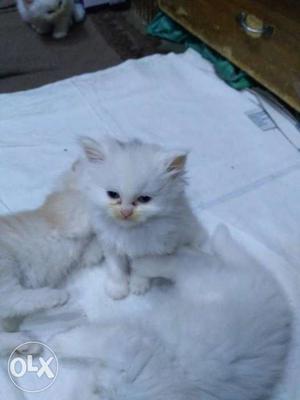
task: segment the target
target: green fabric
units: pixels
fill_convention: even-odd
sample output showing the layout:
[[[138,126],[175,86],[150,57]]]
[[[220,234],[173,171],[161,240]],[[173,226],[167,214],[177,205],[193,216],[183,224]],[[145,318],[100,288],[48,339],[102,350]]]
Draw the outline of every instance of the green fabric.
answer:
[[[254,83],[252,79],[247,74],[236,67],[229,61],[206,45],[199,39],[188,32],[178,24],[162,12],[160,11],[147,27],[147,32],[153,36],[155,36],[178,43],[183,44],[187,47],[192,48],[201,54],[202,56],[213,64],[217,75],[233,88],[240,90],[247,88],[252,87]]]

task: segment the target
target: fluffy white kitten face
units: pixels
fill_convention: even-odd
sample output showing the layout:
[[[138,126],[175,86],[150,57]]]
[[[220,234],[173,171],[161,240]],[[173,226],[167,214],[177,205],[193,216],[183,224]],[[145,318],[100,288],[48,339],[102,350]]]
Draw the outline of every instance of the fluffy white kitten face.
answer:
[[[187,154],[177,152],[177,153],[167,151],[156,145],[143,143],[137,140],[122,142],[107,137],[100,143],[86,137],[81,139],[81,144],[84,150],[88,163],[86,189],[101,215],[122,226],[128,228],[144,223],[151,219],[172,217],[180,205],[180,198],[184,196],[184,168]]]
[[[66,6],[66,0],[23,0],[25,6],[30,12],[32,18],[42,18],[49,22],[54,21],[57,16],[63,12]]]

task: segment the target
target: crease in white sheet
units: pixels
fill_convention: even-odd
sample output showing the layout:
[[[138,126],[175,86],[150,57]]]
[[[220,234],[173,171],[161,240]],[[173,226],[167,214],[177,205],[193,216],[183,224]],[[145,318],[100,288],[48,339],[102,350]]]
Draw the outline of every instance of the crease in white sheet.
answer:
[[[300,195],[300,154],[278,128],[262,130],[247,114],[259,104],[254,95],[234,91],[216,77],[210,65],[195,52],[190,50],[181,55],[154,56],[127,62],[107,70],[72,78],[34,90],[0,96],[0,212],[15,211],[38,206],[52,187],[57,177],[80,153],[75,137],[86,134],[99,139],[104,134],[112,134],[123,138],[134,137],[175,147],[183,147],[191,150],[188,164],[190,185],[188,194],[197,213],[211,230],[219,219],[231,226],[236,238],[243,241],[244,246],[267,264],[285,287],[292,300],[298,327],[300,304],[298,292],[300,253],[299,247]],[[39,316],[28,322],[45,340],[58,331],[86,321],[81,309],[95,322],[105,315],[111,318],[115,315],[138,315],[150,305],[151,293],[138,301],[133,297],[119,303],[117,308],[110,305],[108,299],[100,295],[103,270],[94,270],[81,276],[70,288],[77,302],[56,314]],[[300,388],[297,380],[300,372],[299,359],[299,343],[294,343],[285,381],[277,398],[295,400],[300,399]],[[57,386],[34,399],[55,399],[59,394],[60,400],[69,400],[74,394],[73,384],[76,374],[72,368],[62,369]],[[5,400],[19,399],[9,394]],[[79,373],[84,375],[84,370],[79,368]],[[25,399],[33,399],[29,394]],[[285,131],[290,129],[286,123]]]

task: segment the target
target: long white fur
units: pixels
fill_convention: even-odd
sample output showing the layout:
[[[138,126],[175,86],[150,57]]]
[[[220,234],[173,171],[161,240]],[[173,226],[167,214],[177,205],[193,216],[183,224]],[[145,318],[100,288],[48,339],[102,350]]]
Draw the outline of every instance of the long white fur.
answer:
[[[50,308],[63,304],[67,301],[68,295],[65,290],[54,288],[60,285],[63,280],[72,269],[98,264],[103,256],[102,249],[92,229],[88,204],[83,195],[72,187],[72,170],[60,185],[64,188],[49,195],[43,205],[38,209],[0,217],[0,353],[4,353],[29,339],[23,334],[18,332],[12,333],[4,332],[7,319],[15,317],[22,317],[39,310]]]
[[[60,39],[66,36],[73,22],[81,22],[85,16],[85,11],[82,4],[78,1],[74,0],[17,0],[17,4],[18,10],[23,20],[31,25],[39,34],[52,33],[53,37],[57,39]]]
[[[123,400],[255,400],[269,399],[284,370],[291,336],[293,319],[287,299],[276,281],[264,267],[259,265],[237,246],[223,229],[215,236],[216,254],[210,256],[199,251],[181,250],[176,256],[166,257],[167,264],[160,264],[161,259],[148,258],[146,267],[165,272],[165,276],[174,278],[176,284],[167,291],[156,289],[155,295],[149,296],[148,313],[139,320],[114,319],[98,325],[85,326],[57,336],[50,344],[60,357],[61,362],[75,362],[86,363],[92,382],[90,392],[80,399]],[[146,259],[140,259],[141,264]]]
[[[94,212],[93,223],[102,243],[106,255],[108,268],[107,291],[112,298],[118,299],[127,296],[129,292],[129,285],[128,262],[139,257],[173,254],[183,246],[193,246],[201,241],[203,234],[202,230],[188,203],[185,193],[185,167],[186,153],[167,150],[157,145],[143,143],[137,140],[123,142],[107,137],[103,138],[101,143],[87,137],[80,140],[86,156],[81,165],[80,190],[86,193],[92,203]],[[143,294],[149,287],[149,278],[145,275],[139,275],[138,270],[132,270],[130,281],[130,290],[136,294]],[[120,194],[122,200],[116,201],[109,198],[106,191],[114,191]],[[122,208],[133,209],[133,215],[127,219],[122,218],[121,212]],[[137,203],[136,199],[142,195],[150,196],[152,200],[146,204]]]

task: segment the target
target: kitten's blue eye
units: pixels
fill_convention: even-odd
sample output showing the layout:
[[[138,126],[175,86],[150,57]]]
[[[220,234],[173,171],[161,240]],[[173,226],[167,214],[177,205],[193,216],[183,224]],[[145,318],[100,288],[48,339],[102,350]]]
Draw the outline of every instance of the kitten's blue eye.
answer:
[[[111,191],[107,191],[107,195],[112,199],[119,199],[120,197],[120,196],[117,192]]]
[[[146,203],[150,202],[152,198],[149,196],[139,196],[137,199],[138,202],[141,203],[145,204]]]

